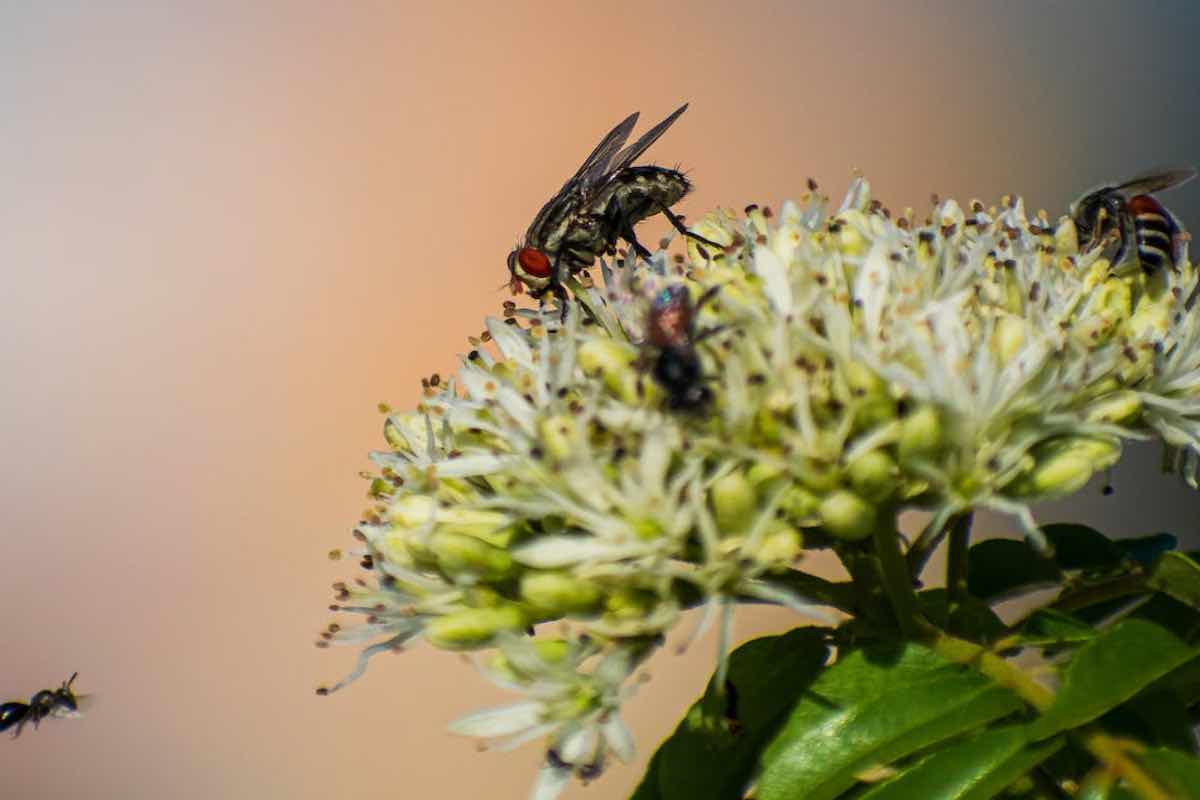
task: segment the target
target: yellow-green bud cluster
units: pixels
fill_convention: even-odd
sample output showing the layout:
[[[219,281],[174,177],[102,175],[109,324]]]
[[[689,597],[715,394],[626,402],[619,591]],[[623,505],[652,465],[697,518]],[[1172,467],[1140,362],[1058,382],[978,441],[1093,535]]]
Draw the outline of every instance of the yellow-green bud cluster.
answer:
[[[722,248],[685,241],[685,254],[600,266],[604,282],[572,278],[568,311],[506,308],[506,319],[490,319],[454,377],[428,379],[416,410],[385,417],[386,450],[373,454],[369,508],[357,530],[378,584],[346,607],[369,615],[366,635],[334,631],[333,640],[379,636],[395,647],[418,635],[451,651],[488,647],[543,623],[567,621],[568,638],[605,652],[658,639],[689,605],[750,599],[805,605],[774,579],[804,565],[805,548],[864,539],[910,507],[948,514],[979,507],[1014,512],[1031,529],[1027,503],[1071,493],[1118,459],[1124,437],[1154,432],[1178,452],[1179,467],[1193,479],[1200,449],[1200,326],[1190,308],[1198,273],[1187,260],[1152,274],[1111,264],[1112,248],[1080,252],[1072,221],[1027,216],[1019,198],[991,207],[942,201],[925,216],[883,209],[858,178],[838,211],[815,191],[773,213],[754,206],[741,215],[721,210],[700,219],[694,230]],[[656,380],[655,365],[682,352],[696,355],[706,400],[682,408]],[[647,322],[678,311],[671,351],[649,343]],[[685,286],[692,304],[663,310],[663,289]]]

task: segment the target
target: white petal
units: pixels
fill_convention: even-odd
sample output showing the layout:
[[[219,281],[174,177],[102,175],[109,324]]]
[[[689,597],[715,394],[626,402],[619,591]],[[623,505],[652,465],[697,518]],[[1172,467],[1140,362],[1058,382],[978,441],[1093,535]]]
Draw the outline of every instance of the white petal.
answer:
[[[434,471],[440,477],[462,477],[491,474],[499,471],[508,462],[509,458],[501,456],[480,454],[439,461],[434,466]]]
[[[518,326],[506,324],[501,320],[490,316],[486,321],[486,328],[499,349],[506,358],[510,359],[527,368],[533,367],[532,353],[524,332]]]
[[[546,536],[516,548],[513,552],[513,557],[518,561],[527,565],[542,568],[561,567],[586,561],[601,560],[617,560],[638,555],[644,552],[644,546],[638,543],[614,544],[583,536]]]
[[[548,763],[538,772],[533,789],[530,795],[530,800],[555,800],[565,788],[569,782],[571,773],[569,769],[555,766]]]
[[[613,713],[603,724],[603,735],[608,746],[620,761],[628,763],[635,757],[635,743],[631,733],[617,712]]]
[[[561,759],[568,764],[577,765],[587,764],[594,760],[598,735],[597,729],[591,725],[584,725],[571,732],[562,738],[558,750]]]
[[[449,730],[458,734],[486,738],[491,738],[508,735],[537,725],[541,722],[542,705],[536,702],[524,702],[488,709],[468,715],[452,722],[448,726]]]
[[[792,293],[785,264],[779,258],[769,247],[757,246],[754,251],[754,270],[763,280],[765,292],[773,308],[779,313],[785,315],[791,313],[793,302]]]

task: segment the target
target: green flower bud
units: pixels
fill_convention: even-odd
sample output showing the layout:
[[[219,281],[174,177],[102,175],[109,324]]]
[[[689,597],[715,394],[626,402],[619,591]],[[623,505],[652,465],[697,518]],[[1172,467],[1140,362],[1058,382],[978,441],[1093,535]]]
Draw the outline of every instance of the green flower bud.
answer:
[[[619,588],[606,595],[604,602],[605,614],[617,620],[640,620],[646,616],[658,600],[652,592],[630,588]]]
[[[1090,422],[1099,422],[1115,424],[1122,424],[1132,422],[1142,411],[1142,402],[1137,392],[1130,390],[1120,390],[1089,405],[1086,410],[1085,417]]]
[[[1043,498],[1059,497],[1071,494],[1084,486],[1094,472],[1111,466],[1118,458],[1121,450],[1119,440],[1112,438],[1073,436],[1064,436],[1043,444],[1036,448],[1033,454],[1036,461],[1035,466],[1007,487],[1008,491],[1017,496],[1035,496]]]
[[[819,513],[820,499],[810,491],[800,486],[793,486],[787,489],[780,506],[789,521],[797,525],[811,525]]]
[[[724,533],[742,533],[749,524],[758,504],[758,498],[753,486],[742,471],[734,470],[713,483],[709,494],[717,524]]]
[[[876,521],[876,516],[874,507],[855,493],[845,490],[841,490],[833,493],[820,502],[819,514],[823,526],[827,533],[836,538],[846,540],[860,540],[872,534]]]
[[[786,567],[793,563],[800,554],[803,547],[803,539],[801,533],[796,529],[785,525],[769,533],[764,537],[754,556],[758,563]]]
[[[625,346],[612,339],[589,339],[581,344],[577,351],[577,362],[586,375],[601,375],[606,388],[623,401],[632,404],[638,401],[638,375],[632,365],[636,358],[636,353],[631,346]]]
[[[900,462],[931,460],[940,450],[943,443],[943,427],[937,409],[931,405],[923,405],[901,421],[901,429],[898,445]]]
[[[520,581],[520,596],[540,614],[548,618],[558,618],[574,614],[584,614],[595,610],[601,598],[600,590],[592,583],[560,572],[546,571],[532,571],[524,574]]]
[[[1022,319],[1012,316],[1003,316],[997,322],[992,334],[990,344],[992,352],[1002,361],[1006,363],[1012,360],[1020,351],[1025,341],[1025,324]]]
[[[525,630],[529,623],[526,614],[516,605],[510,604],[496,608],[470,608],[452,612],[432,619],[426,627],[425,637],[436,647],[451,650],[469,650],[489,646],[497,634],[507,631],[516,632]]]
[[[497,581],[510,576],[515,570],[515,563],[507,550],[494,546],[472,536],[445,531],[438,531],[429,538],[429,549],[437,561],[438,567],[449,576],[470,575],[489,581]]]
[[[851,483],[857,493],[872,501],[880,501],[891,495],[898,485],[899,470],[894,460],[883,450],[872,450],[857,457],[848,466],[847,473]]]
[[[553,460],[564,461],[569,457],[577,440],[578,430],[574,419],[567,415],[555,415],[544,419],[539,423],[539,430],[544,450]]]
[[[549,664],[561,663],[570,652],[570,643],[563,639],[538,639],[533,641],[533,648],[542,662]],[[530,677],[525,671],[518,668],[502,652],[488,660],[488,668],[514,683],[526,680]]]
[[[641,539],[647,541],[653,540],[659,538],[663,535],[664,530],[660,522],[652,518],[638,518],[631,521],[637,536]]]
[[[776,464],[756,463],[749,468],[746,474],[746,478],[757,488],[761,488],[761,485],[778,477],[784,474],[784,468]]]

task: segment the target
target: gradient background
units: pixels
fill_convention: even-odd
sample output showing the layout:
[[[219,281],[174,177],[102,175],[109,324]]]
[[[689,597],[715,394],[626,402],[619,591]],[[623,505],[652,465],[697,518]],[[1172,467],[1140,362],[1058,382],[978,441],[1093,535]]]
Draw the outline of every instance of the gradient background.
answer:
[[[277,798],[524,797],[540,758],[537,748],[487,755],[443,731],[447,720],[504,698],[456,657],[420,646],[398,658],[382,657],[350,692],[318,699],[312,688],[345,673],[355,652],[312,648],[336,579],[352,574],[352,562],[328,563],[325,551],[346,544],[364,498],[365,451],[382,444],[377,401],[411,406],[422,375],[451,370],[469,335],[503,302],[504,257],[537,209],[610,126],[636,108],[649,125],[687,99],[693,107],[650,155],[691,169],[698,188],[682,209],[695,216],[716,204],[779,203],[814,175],[836,198],[857,166],[889,206],[927,208],[930,192],[991,200],[1014,190],[1056,216],[1082,189],[1159,164],[1200,162],[1200,69],[1196,61],[1200,7],[1193,3],[1020,3],[734,4],[536,4],[432,10],[425,3],[91,4],[0,4],[0,530],[2,537],[0,696],[18,698],[80,671],[79,689],[100,694],[90,716],[0,742],[0,794],[25,798]],[[1083,519],[1117,535],[1173,530],[1200,544],[1200,497],[1157,471],[1157,449],[1137,448],[1117,468],[1114,499],[1091,487],[1071,502],[1041,509],[1040,519]],[[639,740],[639,761],[568,797],[621,798],[635,783],[648,755],[701,687],[712,665],[711,640],[683,657],[662,655],[628,715]],[[1192,229],[1200,228],[1200,185],[1167,196]],[[740,639],[787,626],[787,614],[741,617]],[[983,532],[1012,531],[1007,520],[987,518]]]

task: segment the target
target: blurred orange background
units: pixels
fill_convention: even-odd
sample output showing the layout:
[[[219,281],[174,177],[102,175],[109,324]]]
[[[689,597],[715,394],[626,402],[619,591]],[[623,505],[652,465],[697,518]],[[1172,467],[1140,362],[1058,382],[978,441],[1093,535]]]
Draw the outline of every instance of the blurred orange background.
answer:
[[[46,3],[0,9],[0,448],[2,699],[19,699],[79,671],[78,689],[99,695],[90,716],[0,742],[0,795],[25,798],[275,798],[524,797],[541,757],[537,747],[486,755],[444,731],[449,719],[507,699],[456,657],[424,647],[377,661],[350,691],[319,699],[312,689],[347,672],[356,653],[314,649],[332,583],[354,567],[325,560],[328,549],[345,545],[364,500],[366,451],[383,445],[376,402],[413,405],[421,375],[452,370],[470,335],[506,300],[504,258],[533,215],[613,123],[640,108],[645,127],[688,100],[692,107],[649,156],[688,168],[698,187],[681,209],[693,217],[718,204],[775,203],[800,193],[809,175],[838,199],[853,167],[862,169],[889,206],[927,208],[930,192],[993,201],[1012,191],[1057,216],[1082,189],[1159,164],[1199,162],[1200,70],[1193,57],[1200,15],[1195,4],[1010,3],[736,4],[532,3],[436,7],[422,3]],[[1116,470],[1113,498],[1091,486],[1076,498],[1040,510],[1039,519],[1087,521],[1116,536],[1171,530],[1200,545],[1200,496],[1157,471],[1157,449],[1137,447]],[[682,657],[661,654],[628,715],[639,741],[639,762],[613,771],[585,791],[594,800],[627,796],[659,739],[672,729],[714,665],[711,638]],[[739,639],[788,627],[787,613],[760,612],[740,618]],[[1200,189],[1193,185],[1166,197],[1185,222],[1200,229]],[[976,530],[1011,533],[1009,521],[987,517]]]

